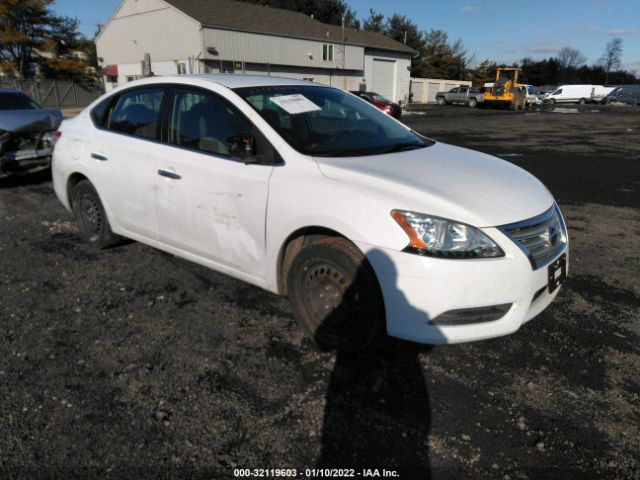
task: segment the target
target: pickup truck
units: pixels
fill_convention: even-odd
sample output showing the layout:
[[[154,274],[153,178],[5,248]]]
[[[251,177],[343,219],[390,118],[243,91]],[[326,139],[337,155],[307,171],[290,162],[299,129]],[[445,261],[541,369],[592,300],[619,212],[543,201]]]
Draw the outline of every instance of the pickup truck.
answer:
[[[480,103],[484,101],[484,96],[480,89],[474,87],[460,86],[452,89],[447,92],[438,92],[436,95],[436,100],[438,105],[442,105],[456,103],[466,104],[470,107],[474,108]]]

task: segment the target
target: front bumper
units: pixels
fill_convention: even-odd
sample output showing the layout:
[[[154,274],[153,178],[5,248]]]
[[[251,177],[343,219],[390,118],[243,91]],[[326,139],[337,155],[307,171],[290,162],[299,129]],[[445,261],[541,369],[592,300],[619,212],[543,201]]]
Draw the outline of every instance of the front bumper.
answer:
[[[52,151],[49,147],[44,149],[28,149],[6,152],[0,159],[0,177],[27,173],[31,173],[49,168],[51,163],[51,157]]]
[[[547,266],[534,271],[528,258],[513,241],[496,228],[482,229],[506,252],[504,257],[492,259],[451,260],[420,256],[388,249],[382,249],[366,244],[358,245],[366,255],[377,275],[384,298],[388,335],[421,343],[438,344],[465,342],[503,336],[514,332],[545,309],[558,294],[560,287],[549,293],[547,286],[549,281]],[[480,323],[447,326],[430,324],[432,320],[448,311],[501,305],[512,304],[506,314],[497,320]],[[554,259],[564,254],[568,257],[568,245],[554,255]]]

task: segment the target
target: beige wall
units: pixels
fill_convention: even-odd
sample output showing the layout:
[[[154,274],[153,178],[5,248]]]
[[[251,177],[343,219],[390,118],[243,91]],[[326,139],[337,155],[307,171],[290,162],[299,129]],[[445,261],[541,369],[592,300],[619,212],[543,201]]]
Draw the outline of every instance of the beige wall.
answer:
[[[201,50],[201,37],[199,24],[193,20],[159,0],[125,0],[116,12],[114,16],[105,26],[96,40],[97,55],[103,59],[102,65],[130,63],[138,63],[142,61],[145,53],[150,53],[152,61],[171,61],[197,55]]]
[[[225,30],[219,29],[205,28],[203,31],[204,59],[213,60],[230,60],[281,65],[291,65],[309,67],[334,69],[338,68],[350,70],[363,70],[364,48],[355,46],[325,42],[334,46],[334,62],[323,61],[323,42]],[[207,48],[215,48],[217,54],[210,54]],[[345,48],[345,53],[343,62],[343,48]]]

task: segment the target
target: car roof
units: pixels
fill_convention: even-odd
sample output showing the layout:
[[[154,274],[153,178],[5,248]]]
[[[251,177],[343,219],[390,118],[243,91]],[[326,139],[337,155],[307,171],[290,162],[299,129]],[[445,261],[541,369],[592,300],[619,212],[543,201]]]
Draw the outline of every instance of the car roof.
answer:
[[[27,95],[22,92],[16,89],[3,87],[0,87],[0,93],[5,93],[20,94]]]
[[[173,82],[180,83],[189,83],[185,80],[191,79],[196,80],[198,84],[207,83],[214,83],[219,84],[231,89],[246,87],[271,86],[296,85],[302,85],[307,86],[311,85],[320,86],[326,86],[321,84],[304,80],[300,80],[283,77],[233,74],[190,74],[186,75],[158,76],[137,80],[126,84],[131,85],[161,83],[169,83]]]

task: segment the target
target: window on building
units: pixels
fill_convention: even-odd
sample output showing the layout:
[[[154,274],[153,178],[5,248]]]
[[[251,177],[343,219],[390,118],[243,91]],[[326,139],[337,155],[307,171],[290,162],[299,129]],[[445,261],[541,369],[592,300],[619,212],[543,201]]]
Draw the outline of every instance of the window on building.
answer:
[[[234,62],[228,61],[220,61],[220,73],[234,73]]]
[[[323,61],[334,61],[334,45],[327,44],[323,44]]]
[[[182,75],[180,74],[185,74],[187,73],[186,68],[186,64],[183,62],[177,62],[176,64],[177,74]]]
[[[122,93],[118,99],[112,111],[109,123],[109,129],[114,131],[126,133],[144,138],[155,139],[163,93],[163,89],[159,88],[147,88],[143,89],[136,89]]]

